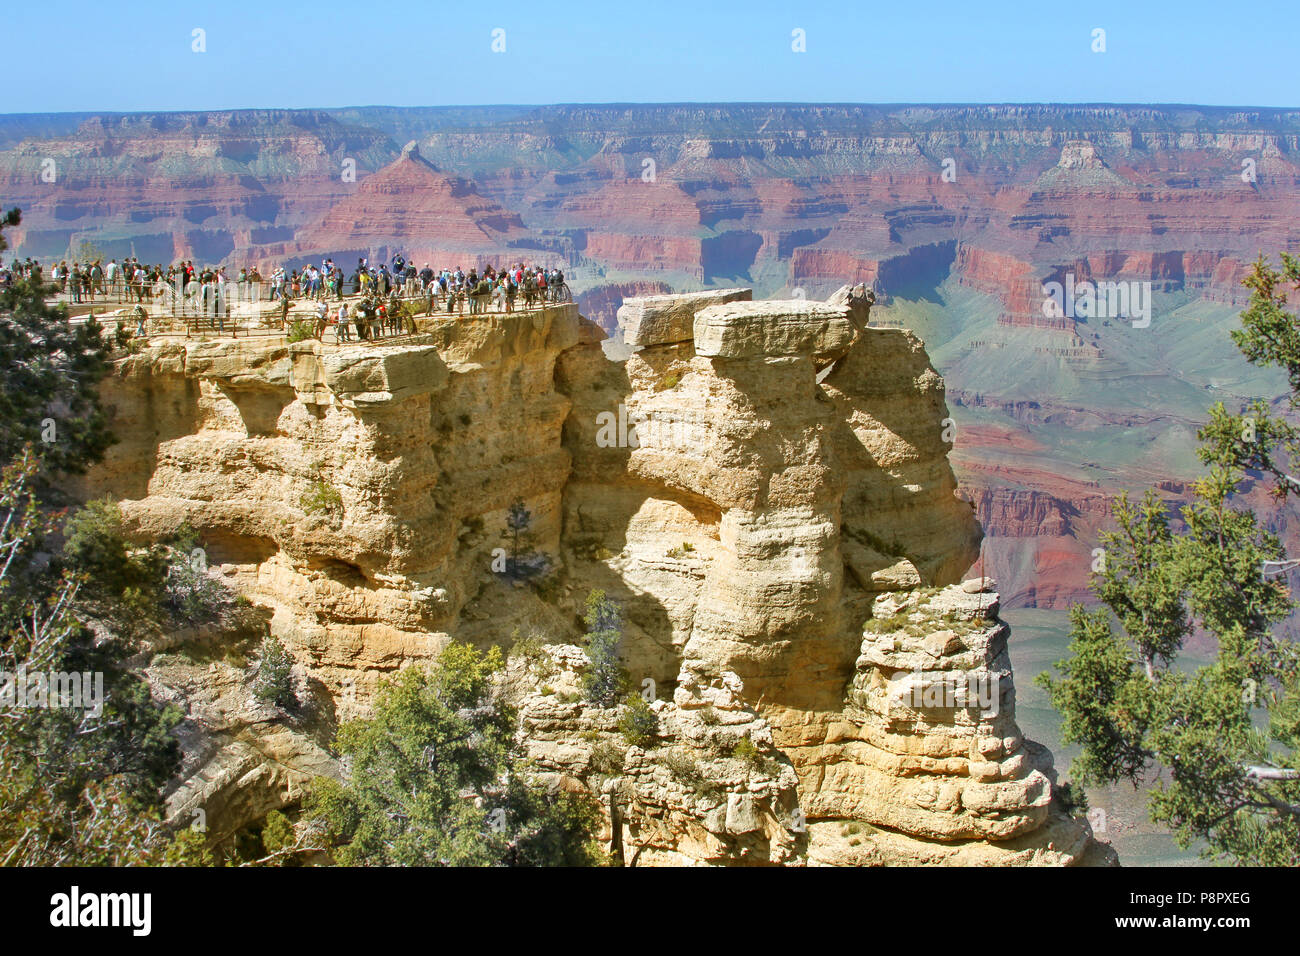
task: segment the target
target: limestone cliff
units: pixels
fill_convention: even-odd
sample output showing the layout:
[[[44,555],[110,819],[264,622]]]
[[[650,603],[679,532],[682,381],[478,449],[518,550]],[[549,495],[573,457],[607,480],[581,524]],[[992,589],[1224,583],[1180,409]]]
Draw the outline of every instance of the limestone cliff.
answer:
[[[628,300],[619,312],[633,355],[624,363],[605,358],[600,328],[567,305],[522,314],[420,319],[419,333],[394,344],[339,346],[261,338],[205,342],[161,337],[119,364],[104,393],[121,441],[81,491],[114,494],[139,535],[161,536],[188,520],[202,535],[217,573],[269,614],[269,627],[292,651],[325,716],[311,726],[288,727],[242,708],[235,674],[219,707],[199,674],[163,660],[149,671],[161,693],[209,697],[204,741],[195,743],[172,812],[222,806],[222,833],[299,796],[310,774],[332,771],[322,749],[336,718],[365,708],[379,675],[435,656],[448,639],[509,646],[518,634],[538,636],[539,657],[511,665],[524,749],[561,785],[597,789],[607,809],[607,836],[629,862],[831,864],[929,863],[1064,864],[1112,859],[1052,798],[1050,755],[1023,740],[1016,726],[1006,631],[986,582],[956,586],[977,555],[980,532],[970,505],[957,499],[946,453],[944,384],[909,331],[868,327],[869,300],[844,289],[827,301],[759,301],[743,289]],[[625,605],[624,657],[635,684],[656,698],[661,738],[646,749],[619,743],[618,714],[583,703],[580,601],[594,587]],[[521,498],[532,515],[530,547],[542,572],[530,587],[492,573],[508,506]],[[277,773],[259,773],[230,754],[265,741]]]

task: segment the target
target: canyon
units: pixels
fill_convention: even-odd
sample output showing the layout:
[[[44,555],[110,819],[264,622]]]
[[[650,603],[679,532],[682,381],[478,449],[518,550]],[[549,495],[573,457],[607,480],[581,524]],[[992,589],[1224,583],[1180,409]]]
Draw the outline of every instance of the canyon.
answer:
[[[761,296],[823,297],[844,284],[867,283],[878,297],[877,322],[911,328],[923,338],[954,394],[958,479],[988,532],[984,561],[1003,584],[1008,607],[1062,608],[1082,598],[1106,498],[1117,490],[1190,479],[1193,466],[1179,444],[1214,401],[1281,394],[1281,382],[1238,361],[1225,333],[1248,298],[1240,282],[1257,256],[1300,248],[1292,224],[1300,210],[1300,113],[1283,110],[1132,106],[829,106],[685,105],[259,110],[200,113],[0,116],[0,193],[25,211],[14,252],[49,259],[91,244],[103,254],[167,262],[179,257],[244,266],[294,265],[329,255],[343,263],[402,252],[419,263],[478,265],[524,260],[562,267],[583,313],[618,338],[615,312],[624,297],[745,285]],[[1075,279],[1148,283],[1155,304],[1153,326],[1045,314],[1042,285]],[[1130,455],[1106,454],[1102,446],[1130,448]]]
[[[261,267],[404,254],[420,266],[542,263],[564,269],[576,306],[464,323],[422,322],[419,341],[354,351],[253,343],[158,341],[126,361],[104,388],[121,442],[79,492],[118,496],[140,536],[159,537],[186,519],[202,529],[217,571],[268,613],[268,626],[292,647],[329,722],[363,711],[380,674],[434,657],[446,639],[508,644],[511,633],[546,635],[548,652],[519,673],[532,756],[557,779],[590,781],[594,746],[617,735],[610,717],[572,700],[583,666],[576,615],[586,589],[603,587],[628,605],[628,668],[657,687],[672,760],[630,751],[606,806],[646,862],[1107,862],[1109,853],[1050,799],[1051,757],[1021,734],[1012,700],[994,716],[949,725],[897,712],[898,690],[916,670],[1011,676],[1003,609],[1056,615],[1081,600],[1114,494],[1154,487],[1176,508],[1200,470],[1192,451],[1208,406],[1284,395],[1283,377],[1245,364],[1228,336],[1249,296],[1241,282],[1259,255],[1300,254],[1300,111],[1179,106],[910,106],[681,104],[0,116],[0,193],[25,213],[11,252],[48,261],[91,246],[101,254]],[[238,667],[161,656],[156,680],[194,708],[193,768],[172,802],[177,815],[202,805],[239,822],[299,800],[314,774],[335,772],[323,728],[293,728],[246,704]],[[527,501],[538,542],[565,580],[557,596],[500,584],[485,570],[510,501]],[[1051,310],[1045,285],[1088,282],[1140,283],[1152,306],[1151,324]],[[316,481],[342,490],[343,514],[304,515],[298,501]],[[597,442],[599,415],[636,423],[637,447]],[[692,791],[673,770],[689,758],[723,784],[717,792]],[[758,743],[764,759],[743,767],[724,755],[740,735]],[[874,293],[868,325],[849,287]]]

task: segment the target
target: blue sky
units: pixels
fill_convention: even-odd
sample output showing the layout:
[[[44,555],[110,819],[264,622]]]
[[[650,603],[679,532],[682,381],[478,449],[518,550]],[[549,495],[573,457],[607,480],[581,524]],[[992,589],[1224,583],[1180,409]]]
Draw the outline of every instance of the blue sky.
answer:
[[[587,4],[554,2],[398,3],[137,2],[118,6],[110,3],[13,4],[3,13],[8,90],[4,112],[212,109],[261,107],[739,101],[912,103],[1095,102],[1300,106],[1294,64],[1298,40],[1293,0],[1260,0],[1235,4],[1202,0],[1069,3],[905,0],[847,2],[618,0]],[[495,28],[505,29],[505,53],[491,51]],[[806,53],[792,51],[792,31],[804,30]],[[1105,29],[1105,52],[1093,52],[1093,30]],[[205,30],[206,53],[193,52],[195,29]]]

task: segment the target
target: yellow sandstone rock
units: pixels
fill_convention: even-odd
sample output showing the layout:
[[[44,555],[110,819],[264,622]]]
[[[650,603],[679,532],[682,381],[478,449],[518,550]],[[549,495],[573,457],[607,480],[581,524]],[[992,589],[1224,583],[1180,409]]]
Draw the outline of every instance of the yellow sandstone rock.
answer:
[[[748,289],[628,301],[620,311],[635,353],[624,363],[605,358],[600,332],[569,304],[525,313],[418,319],[419,333],[394,343],[331,345],[269,338],[204,341],[157,340],[118,364],[103,393],[120,442],[80,486],[82,495],[113,494],[139,536],[164,536],[188,520],[207,543],[209,565],[269,615],[269,624],[340,717],[365,711],[379,675],[434,659],[449,639],[509,647],[521,634],[541,637],[546,652],[533,662],[512,660],[506,682],[520,706],[524,747],[558,786],[592,789],[607,809],[607,837],[629,863],[645,864],[916,864],[1051,865],[1114,861],[1052,798],[1051,756],[1019,734],[1006,640],[991,582],[959,583],[977,555],[980,531],[946,461],[944,384],[911,332],[867,327],[868,300],[843,289],[827,302],[751,302]],[[319,745],[269,724],[212,719],[202,759],[178,792],[174,813],[219,806],[227,830],[298,797],[310,775],[334,771]],[[624,663],[660,717],[661,739],[646,750],[621,740],[617,712],[582,702],[581,602],[591,588],[601,588],[625,607]],[[542,571],[529,587],[500,575],[508,508],[520,499],[531,514],[527,545]],[[186,699],[210,693],[194,675],[159,667],[150,677]],[[227,675],[225,697],[239,699],[238,679]]]

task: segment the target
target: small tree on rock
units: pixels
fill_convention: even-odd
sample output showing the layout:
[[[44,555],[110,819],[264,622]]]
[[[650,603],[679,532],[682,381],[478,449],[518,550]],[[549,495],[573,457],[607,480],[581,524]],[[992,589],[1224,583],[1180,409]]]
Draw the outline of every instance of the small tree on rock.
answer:
[[[263,641],[253,691],[256,698],[264,703],[287,709],[295,707],[297,703],[292,672],[293,658],[279,640],[269,635]]]
[[[587,654],[590,664],[582,679],[587,701],[603,708],[613,707],[625,693],[628,681],[626,672],[621,663],[619,656],[623,624],[622,608],[618,603],[608,598],[603,590],[595,589],[590,592],[586,602]]]

